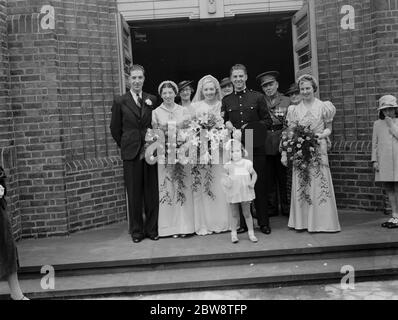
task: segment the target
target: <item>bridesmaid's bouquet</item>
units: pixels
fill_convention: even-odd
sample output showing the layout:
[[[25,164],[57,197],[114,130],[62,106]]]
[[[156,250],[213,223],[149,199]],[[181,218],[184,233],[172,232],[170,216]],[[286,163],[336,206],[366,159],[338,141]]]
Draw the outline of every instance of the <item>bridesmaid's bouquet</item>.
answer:
[[[171,206],[174,202],[182,205],[185,203],[186,199],[185,191],[186,187],[184,180],[186,176],[184,168],[184,164],[180,162],[177,156],[178,150],[183,144],[184,142],[178,134],[180,129],[172,125],[165,126],[159,126],[156,128],[147,130],[145,138],[145,144],[144,151],[147,162],[151,164],[157,163],[164,166],[166,174],[163,181],[159,181],[160,185],[160,203],[165,203]]]
[[[330,195],[328,188],[328,182],[321,168],[323,164],[320,150],[320,146],[317,136],[309,126],[304,126],[297,123],[282,133],[280,148],[282,153],[282,157],[286,157],[288,166],[293,167],[298,174],[299,182],[299,201],[305,200],[310,205],[312,205],[312,200],[308,190],[311,186],[312,178],[320,178],[321,183],[319,188],[321,189],[319,199],[320,203],[325,202]]]

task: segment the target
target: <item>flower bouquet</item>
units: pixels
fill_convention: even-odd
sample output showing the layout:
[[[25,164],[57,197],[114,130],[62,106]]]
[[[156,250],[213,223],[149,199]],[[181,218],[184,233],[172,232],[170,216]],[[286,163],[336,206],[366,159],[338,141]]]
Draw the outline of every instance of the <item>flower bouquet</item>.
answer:
[[[326,198],[331,196],[328,187],[328,182],[321,168],[323,166],[322,157],[320,150],[320,145],[317,136],[309,126],[304,126],[297,123],[282,133],[280,148],[282,152],[282,160],[287,160],[287,164],[295,169],[298,175],[299,183],[298,191],[299,195],[299,201],[305,201],[311,206],[313,200],[309,194],[308,190],[311,186],[312,178],[320,178],[320,187],[319,204],[326,202]]]
[[[214,178],[212,172],[212,164],[216,164],[219,163],[220,155],[220,148],[228,135],[228,131],[225,127],[221,116],[211,112],[208,112],[199,114],[192,118],[187,128],[184,129],[187,140],[190,145],[190,150],[188,162],[192,165],[191,170],[192,180],[193,178],[192,188],[193,192],[200,192],[202,185],[204,188],[205,193],[214,201],[215,197],[211,189]]]
[[[153,164],[157,162],[160,165],[164,165],[166,173],[164,179],[160,184],[160,203],[166,203],[169,205],[173,205],[173,200],[181,205],[185,204],[186,197],[184,192],[186,188],[184,180],[186,176],[183,163],[181,163],[177,157],[177,150],[183,145],[184,141],[177,139],[179,130],[173,123],[166,126],[159,126],[154,129],[148,129],[145,138],[145,156],[148,163]]]

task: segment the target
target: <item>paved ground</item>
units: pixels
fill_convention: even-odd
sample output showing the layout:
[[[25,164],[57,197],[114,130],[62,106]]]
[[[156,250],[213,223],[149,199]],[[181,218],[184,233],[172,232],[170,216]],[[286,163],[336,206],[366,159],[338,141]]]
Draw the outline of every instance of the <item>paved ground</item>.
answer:
[[[360,282],[355,284],[355,288],[351,289],[343,289],[340,284],[320,285],[311,285],[287,287],[256,289],[226,290],[192,292],[176,293],[170,293],[151,295],[125,296],[94,298],[100,300],[182,300],[257,300],[331,300],[398,300],[398,280],[393,281]]]
[[[259,241],[256,245],[249,241],[246,233],[240,236],[241,241],[235,245],[231,243],[229,233],[206,236],[196,236],[185,239],[166,238],[155,242],[147,239],[138,244],[132,243],[127,231],[127,223],[122,223],[108,226],[98,230],[92,230],[74,234],[68,237],[56,237],[40,239],[29,239],[18,242],[18,248],[21,266],[35,266],[94,262],[142,259],[149,261],[158,258],[195,256],[203,254],[225,254],[241,252],[254,252],[266,250],[275,250],[313,248],[320,248],[328,246],[336,246],[375,243],[398,242],[398,229],[389,230],[380,227],[381,222],[386,221],[387,217],[381,213],[369,212],[349,212],[341,211],[339,215],[342,229],[340,233],[325,234],[302,232],[287,229],[287,218],[281,217],[270,218],[273,229],[272,234],[268,236],[256,231]]]

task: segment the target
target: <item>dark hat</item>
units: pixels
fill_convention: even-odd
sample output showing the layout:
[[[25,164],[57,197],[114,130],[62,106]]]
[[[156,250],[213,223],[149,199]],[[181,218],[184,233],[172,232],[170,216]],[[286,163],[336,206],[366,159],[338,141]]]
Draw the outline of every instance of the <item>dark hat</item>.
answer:
[[[289,88],[287,92],[284,94],[289,95],[290,95],[294,93],[300,93],[300,91],[299,86],[295,83],[293,83]]]
[[[222,88],[230,84],[232,84],[232,83],[229,77],[225,77],[227,78],[223,78],[220,82],[220,87]]]
[[[261,86],[265,85],[266,84],[277,80],[279,76],[280,75],[278,71],[269,71],[259,74],[256,78],[256,80],[260,81]]]
[[[178,90],[179,92],[186,87],[189,86],[194,82],[190,80],[185,80],[178,83]]]

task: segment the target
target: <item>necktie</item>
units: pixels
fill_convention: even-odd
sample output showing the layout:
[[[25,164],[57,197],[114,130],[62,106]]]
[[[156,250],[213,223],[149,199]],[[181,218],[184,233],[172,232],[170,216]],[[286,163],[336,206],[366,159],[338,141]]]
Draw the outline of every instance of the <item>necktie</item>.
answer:
[[[141,97],[139,96],[137,96],[137,102],[139,107],[142,107],[142,102],[143,102]]]
[[[143,112],[143,101],[141,97],[139,96],[137,96],[137,101],[138,105],[140,108],[140,115],[142,118]]]

